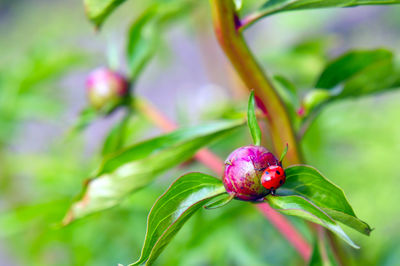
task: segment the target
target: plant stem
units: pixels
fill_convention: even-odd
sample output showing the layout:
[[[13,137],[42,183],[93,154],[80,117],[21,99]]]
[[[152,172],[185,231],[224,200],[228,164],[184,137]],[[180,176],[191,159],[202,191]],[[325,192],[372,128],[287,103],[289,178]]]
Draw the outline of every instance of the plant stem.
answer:
[[[312,249],[308,243],[292,224],[287,220],[285,216],[281,214],[276,211],[266,203],[256,205],[257,207],[269,221],[273,226],[277,228],[280,233],[285,236],[285,237],[292,245],[298,252],[302,257],[304,261],[308,261],[311,255]]]
[[[297,251],[305,261],[308,261],[311,254],[311,247],[301,234],[297,230],[286,218],[286,217],[276,211],[266,203],[262,203],[255,205],[257,208]],[[177,124],[168,118],[150,103],[141,99],[140,100],[136,99],[134,102],[135,108],[139,111],[158,127],[167,132],[171,131],[177,128]],[[195,158],[213,171],[214,171],[220,179],[223,174],[224,163],[222,159],[209,150],[205,148],[196,153]]]
[[[215,32],[220,45],[233,66],[249,90],[254,90],[256,94],[267,108],[267,118],[269,125],[273,145],[276,153],[281,154],[286,144],[290,145],[286,160],[287,164],[297,164],[302,162],[302,155],[298,145],[291,121],[284,104],[271,83],[249,49],[243,37],[242,33],[238,30],[241,24],[236,14],[234,4],[232,0],[210,0],[213,16]]]

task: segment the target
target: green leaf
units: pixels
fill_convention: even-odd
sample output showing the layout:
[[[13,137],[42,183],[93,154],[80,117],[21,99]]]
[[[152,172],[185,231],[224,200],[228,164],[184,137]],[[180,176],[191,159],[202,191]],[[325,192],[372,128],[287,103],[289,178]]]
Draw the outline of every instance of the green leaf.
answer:
[[[209,203],[208,205],[204,206],[204,208],[209,210],[214,209],[216,209],[224,206],[231,202],[234,198],[234,195],[230,195],[226,193],[227,194],[224,194],[218,199],[213,202]]]
[[[309,92],[305,97],[303,103],[307,113],[316,108],[329,101],[350,97],[357,97],[370,94],[382,92],[396,87],[396,81],[399,79],[400,75],[396,69],[394,59],[393,53],[387,50],[381,49],[376,50],[352,51],[346,53],[330,62],[322,72],[315,86],[317,89]]]
[[[319,242],[320,241],[316,240],[315,239],[313,247],[313,251],[308,265],[311,266],[328,266],[324,261],[321,255],[321,252]]]
[[[182,227],[187,220],[198,210],[212,199],[226,192],[224,187],[221,181],[211,176],[200,173],[189,173],[177,179],[159,199],[155,203],[152,208],[148,217],[146,235],[144,245],[139,260],[130,265],[138,265],[146,261],[146,265],[152,264],[166,246]]]
[[[84,3],[86,14],[91,21],[91,22],[95,24],[96,27],[99,27],[110,14],[121,4],[126,0],[84,0]]]
[[[131,146],[119,152],[107,157],[96,172],[93,179],[87,184],[83,194],[78,201],[73,204],[64,220],[65,224],[94,212],[100,211],[117,205],[127,195],[149,184],[156,176],[164,171],[177,165],[189,159],[201,148],[225,136],[233,131],[243,125],[243,121],[221,121],[189,128],[182,128],[171,133],[154,138]]]
[[[300,131],[304,134],[315,118],[327,103],[337,100],[352,97],[358,97],[383,92],[394,89],[399,88],[400,72],[396,63],[392,52],[384,49],[377,49],[375,50],[357,50],[348,52],[329,63],[320,76],[316,84],[316,89],[309,91],[304,98],[302,103],[305,116],[302,122],[302,128]]]
[[[359,248],[347,235],[342,229],[332,218],[316,205],[310,201],[300,196],[293,195],[291,196],[272,196],[270,195],[265,198],[268,203],[274,208],[280,211],[285,214],[299,217],[321,225],[325,227],[337,235],[343,240],[351,246],[355,248]]]
[[[128,123],[131,115],[133,115],[129,111],[110,131],[105,140],[103,144],[102,153],[103,156],[113,153],[121,149],[123,146],[125,140]]]
[[[248,125],[254,144],[255,145],[259,146],[261,143],[261,130],[257,121],[257,118],[255,112],[255,102],[254,91],[252,91],[249,98],[247,115]]]
[[[293,83],[283,76],[279,75],[275,75],[273,78],[277,85],[278,92],[287,106],[292,110],[296,111],[295,110],[299,108],[300,104],[296,86]]]
[[[283,160],[287,153],[288,149],[288,145],[287,143],[280,157],[279,161],[281,164]]]
[[[99,114],[98,114],[97,110],[91,107],[88,107],[83,110],[82,110],[78,116],[77,120],[73,126],[69,131],[67,134],[66,138],[67,140],[72,138],[79,134],[84,130],[97,118]]]
[[[154,4],[149,8],[131,25],[128,36],[127,51],[127,58],[130,76],[134,81],[136,79],[155,53],[160,42],[160,36],[166,23],[170,22],[176,19],[190,7],[190,3],[179,1],[167,1]]]
[[[309,261],[308,265],[311,266],[339,266],[339,265],[335,256],[332,251],[332,247],[331,243],[327,241],[327,232],[318,229],[317,232],[317,236],[315,239],[313,246],[313,252]]]
[[[315,86],[317,88],[323,88],[330,89],[351,78],[370,66],[385,61],[393,59],[393,54],[389,51],[382,49],[375,50],[369,50],[361,51],[357,50],[348,52],[335,59],[329,63],[323,71],[318,80]]]
[[[289,114],[295,129],[299,127],[300,121],[299,116],[297,112],[300,107],[300,99],[298,95],[298,90],[296,86],[289,80],[283,76],[281,75],[275,75],[272,80],[278,93],[284,102]]]
[[[319,8],[342,7],[352,7],[362,5],[378,5],[399,4],[400,0],[328,0],[330,1],[324,0],[269,0],[262,6],[258,12],[258,16],[262,17],[265,16],[280,12],[294,10],[314,9]]]
[[[364,234],[369,235],[371,231],[371,229],[368,224],[357,218],[352,208],[345,197],[343,190],[324,177],[322,174],[312,167],[304,165],[300,165],[294,166],[285,169],[286,181],[284,185],[279,189],[279,193],[285,195],[299,195],[311,201],[334,219]]]

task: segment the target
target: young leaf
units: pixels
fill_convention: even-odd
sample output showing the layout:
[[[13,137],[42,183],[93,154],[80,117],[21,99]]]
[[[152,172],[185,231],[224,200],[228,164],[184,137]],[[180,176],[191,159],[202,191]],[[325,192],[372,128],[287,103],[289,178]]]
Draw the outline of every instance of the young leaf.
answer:
[[[226,192],[224,187],[221,181],[211,176],[200,173],[189,173],[177,179],[159,199],[155,203],[152,208],[148,217],[146,235],[144,245],[139,260],[129,265],[138,265],[147,261],[145,265],[150,265],[159,256],[162,251],[177,233],[188,219],[198,210],[212,199]]]
[[[96,27],[99,27],[104,21],[115,9],[116,8],[126,0],[84,0],[84,3],[86,14],[91,21],[91,22],[95,24]]]
[[[283,151],[279,160],[279,161],[281,164],[283,160],[287,153],[288,149],[288,145],[287,143]]]
[[[276,13],[280,12],[293,10],[314,9],[318,8],[341,7],[352,7],[362,5],[379,5],[396,4],[400,3],[400,0],[329,0],[331,1],[323,0],[269,0],[261,7],[257,15],[257,16],[262,17]]]
[[[257,121],[257,118],[255,112],[255,102],[254,91],[252,91],[249,98],[247,115],[248,125],[254,144],[255,145],[259,146],[261,143],[261,130]]]
[[[347,235],[342,229],[332,218],[316,205],[310,201],[300,196],[293,195],[291,196],[272,196],[270,195],[265,198],[268,203],[274,208],[280,211],[285,214],[299,217],[321,225],[325,227],[337,235],[347,243],[351,246],[355,248],[359,248]]]
[[[299,195],[311,201],[334,219],[364,234],[369,235],[372,230],[367,223],[364,222],[357,218],[352,208],[345,197],[343,190],[325,178],[322,174],[312,167],[304,165],[300,165],[294,166],[285,169],[286,181],[284,185],[279,189],[279,193],[286,195]]]
[[[136,144],[125,149],[119,152],[107,157],[96,172],[95,177],[86,185],[83,195],[71,207],[69,212],[64,220],[64,225],[74,220],[95,212],[107,209],[116,205],[127,195],[147,185],[154,179],[156,175],[185,161],[192,157],[199,149],[232,132],[243,124],[243,121],[222,121],[189,128],[182,128],[171,133]]]
[[[128,36],[127,51],[127,60],[131,79],[135,80],[156,52],[158,43],[160,42],[160,36],[166,23],[171,21],[177,18],[187,10],[190,6],[187,2],[177,1],[166,1],[157,3],[151,6],[131,25]]]

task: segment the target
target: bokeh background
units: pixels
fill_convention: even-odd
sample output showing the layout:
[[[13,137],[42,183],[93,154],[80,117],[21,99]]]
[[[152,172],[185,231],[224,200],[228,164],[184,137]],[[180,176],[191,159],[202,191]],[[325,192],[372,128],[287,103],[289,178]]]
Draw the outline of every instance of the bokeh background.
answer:
[[[73,199],[80,191],[84,180],[100,161],[101,144],[106,133],[122,113],[117,112],[92,124],[81,134],[71,139],[66,135],[87,103],[84,85],[86,75],[97,66],[111,64],[125,72],[124,49],[129,24],[146,6],[148,1],[128,1],[111,16],[100,32],[96,32],[86,19],[81,1],[41,0],[2,0],[0,4],[0,265],[108,265],[127,264],[138,258],[144,237],[147,214],[153,203],[173,179],[190,170],[210,172],[196,163],[173,169],[146,188],[126,199],[120,206],[91,216],[64,228],[59,228],[59,223]],[[345,229],[362,249],[345,248],[354,265],[400,265],[400,163],[400,90],[380,95],[342,101],[329,105],[313,124],[302,143],[308,163],[315,166],[344,190],[357,215],[375,228],[370,237]],[[171,25],[163,36],[156,55],[135,86],[134,93],[147,99],[171,118],[182,124],[194,124],[223,116],[233,108],[245,106],[247,96],[216,42],[212,29],[208,2],[204,1],[191,14]],[[260,63],[272,74],[281,74],[293,81],[302,92],[309,90],[328,60],[352,48],[370,48],[385,47],[398,53],[400,48],[400,6],[383,6],[292,12],[273,16],[251,27],[245,34]],[[189,221],[157,261],[158,265],[301,265],[301,260],[294,250],[252,206],[235,201],[227,207],[216,211],[202,211]],[[135,142],[161,133],[139,114],[132,122],[130,139]],[[225,158],[232,149],[249,142],[248,135],[244,130],[213,146],[214,151]],[[290,218],[306,235],[311,240],[308,230],[302,221]],[[250,7],[258,1],[247,1]]]

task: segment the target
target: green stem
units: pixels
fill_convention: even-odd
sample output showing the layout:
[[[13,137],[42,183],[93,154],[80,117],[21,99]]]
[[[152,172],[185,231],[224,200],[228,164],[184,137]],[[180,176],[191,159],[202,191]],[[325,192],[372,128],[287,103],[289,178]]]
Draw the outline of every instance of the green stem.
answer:
[[[297,142],[290,118],[284,104],[271,83],[249,49],[243,37],[242,33],[238,30],[239,26],[238,19],[235,10],[234,4],[232,0],[210,0],[213,15],[215,32],[219,43],[235,69],[249,90],[254,90],[256,95],[263,103],[267,108],[267,118],[274,148],[276,153],[281,154],[286,145],[290,145],[286,161],[289,164],[297,164],[302,162],[302,155]]]

